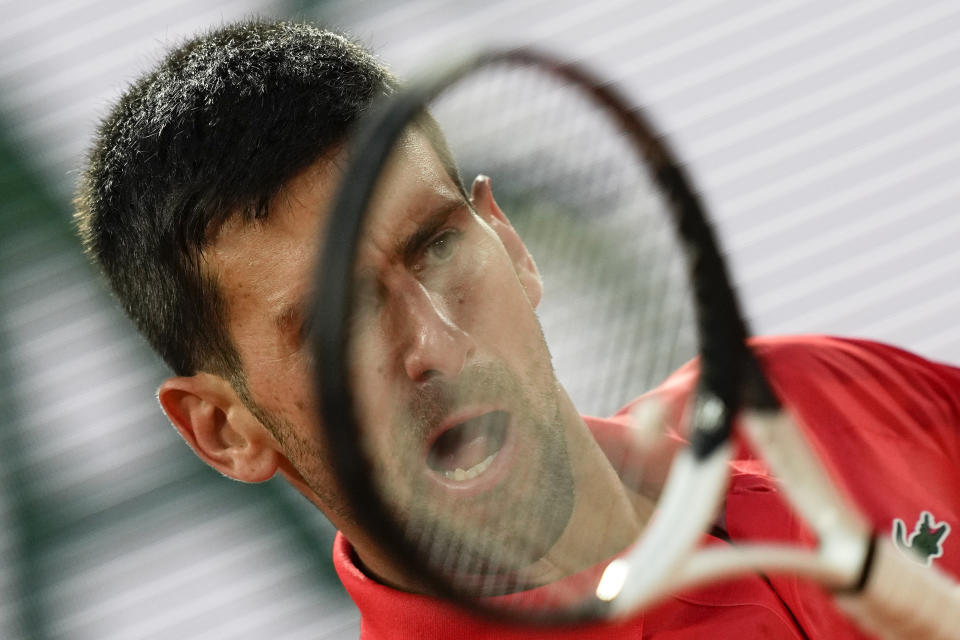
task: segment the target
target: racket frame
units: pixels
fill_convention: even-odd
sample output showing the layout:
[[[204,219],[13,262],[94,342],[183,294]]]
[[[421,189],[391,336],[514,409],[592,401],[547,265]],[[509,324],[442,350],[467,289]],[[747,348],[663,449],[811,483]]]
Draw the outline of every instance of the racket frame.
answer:
[[[416,552],[404,539],[399,521],[392,517],[373,481],[373,468],[361,450],[355,435],[358,425],[350,379],[348,346],[353,264],[365,216],[375,185],[399,137],[435,97],[474,71],[498,64],[535,68],[566,83],[606,112],[631,142],[653,183],[669,203],[668,209],[687,259],[697,315],[700,354],[709,354],[700,375],[698,397],[706,399],[691,432],[691,450],[698,461],[706,458],[730,439],[733,409],[739,403],[741,366],[746,360],[745,340],[747,333],[710,225],[683,169],[648,118],[613,86],[582,65],[530,48],[491,49],[474,53],[412,83],[376,106],[352,139],[350,159],[329,220],[316,271],[309,336],[317,356],[314,369],[323,425],[322,434],[330,452],[336,478],[350,505],[359,505],[350,511],[357,522],[391,556],[399,567],[436,594],[457,600],[469,608],[523,622],[532,618],[490,609],[479,600],[452,590],[449,582],[416,561]],[[534,623],[558,623],[581,620],[594,614],[593,605],[580,610],[533,619]]]
[[[750,571],[781,571],[805,575],[839,591],[838,603],[866,629],[895,634],[919,631],[927,637],[960,639],[960,597],[953,582],[936,571],[915,565],[883,538],[875,538],[859,512],[833,485],[789,414],[783,411],[746,345],[747,328],[709,221],[682,168],[643,111],[636,108],[613,87],[582,66],[527,48],[480,51],[404,88],[374,109],[353,139],[351,159],[335,202],[316,272],[310,336],[317,358],[315,374],[326,441],[338,483],[348,499],[357,522],[406,571],[436,595],[454,599],[467,608],[521,622],[565,623],[597,614],[626,616],[677,589]],[[608,112],[635,146],[654,183],[670,204],[668,209],[687,258],[696,310],[701,362],[688,448],[679,454],[671,468],[658,516],[632,550],[608,567],[597,604],[562,615],[552,612],[548,618],[532,618],[489,608],[480,600],[469,598],[420,563],[372,482],[373,470],[356,441],[357,422],[348,366],[348,344],[353,264],[371,193],[397,139],[431,100],[475,70],[498,63],[535,67],[572,84]],[[696,549],[700,537],[720,509],[728,480],[734,415],[741,406],[744,433],[781,481],[789,499],[818,535],[819,545],[812,551],[777,545],[752,545],[735,549]],[[932,611],[940,613],[939,622],[932,622]]]
[[[598,588],[598,598],[609,602],[613,617],[622,617],[652,604],[671,593],[722,578],[733,578],[748,573],[789,573],[811,578],[833,590],[852,590],[860,582],[872,548],[872,530],[857,508],[834,486],[790,414],[784,410],[763,410],[747,409],[737,424],[761,459],[767,463],[794,507],[817,536],[818,545],[810,550],[789,545],[756,543],[699,548],[701,535],[717,517],[726,490],[733,443],[727,443],[708,458],[697,460],[691,452],[681,451],[672,465],[656,517],[630,552],[610,565]]]

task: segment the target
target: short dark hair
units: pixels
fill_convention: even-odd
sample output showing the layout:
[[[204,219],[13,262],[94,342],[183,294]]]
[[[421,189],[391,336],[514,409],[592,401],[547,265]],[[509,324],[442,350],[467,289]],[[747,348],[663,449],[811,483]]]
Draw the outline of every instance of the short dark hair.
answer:
[[[305,24],[252,21],[219,28],[179,46],[125,91],[98,130],[76,198],[76,218],[85,249],[103,271],[111,287],[136,326],[178,376],[207,370],[243,385],[242,363],[227,329],[226,308],[216,280],[203,268],[203,252],[212,231],[237,214],[249,220],[266,218],[270,202],[286,182],[344,141],[351,128],[376,97],[393,92],[397,82],[369,52],[340,34]]]

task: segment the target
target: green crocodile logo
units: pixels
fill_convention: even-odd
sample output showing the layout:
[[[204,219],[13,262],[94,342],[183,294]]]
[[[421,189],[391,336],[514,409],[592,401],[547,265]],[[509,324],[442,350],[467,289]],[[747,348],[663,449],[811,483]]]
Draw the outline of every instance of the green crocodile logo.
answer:
[[[950,525],[946,522],[937,522],[930,511],[922,511],[911,534],[906,535],[906,525],[904,521],[898,518],[894,519],[891,534],[894,542],[899,549],[925,566],[930,566],[933,560],[942,556],[944,552],[943,543],[950,531]]]

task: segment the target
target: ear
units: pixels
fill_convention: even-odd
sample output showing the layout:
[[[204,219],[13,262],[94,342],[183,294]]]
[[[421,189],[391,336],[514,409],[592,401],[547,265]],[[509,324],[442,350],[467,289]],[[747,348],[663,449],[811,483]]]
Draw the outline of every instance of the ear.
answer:
[[[490,178],[480,174],[475,179],[471,188],[471,201],[479,214],[497,234],[514,264],[514,268],[532,306],[536,308],[542,296],[542,281],[536,265],[525,245],[493,197]]]
[[[201,459],[224,475],[245,482],[260,482],[270,479],[275,473],[282,458],[278,443],[268,429],[253,416],[228,382],[218,376],[206,373],[200,373],[187,377],[174,377],[163,382],[158,391],[158,398],[163,410],[184,439]]]

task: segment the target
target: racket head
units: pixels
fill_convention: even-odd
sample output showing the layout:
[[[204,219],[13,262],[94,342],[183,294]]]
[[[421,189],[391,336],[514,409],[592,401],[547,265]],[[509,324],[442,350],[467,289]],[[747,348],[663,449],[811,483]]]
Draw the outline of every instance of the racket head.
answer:
[[[599,451],[577,461],[586,445],[561,416],[554,423],[562,435],[554,439],[527,414],[569,415],[564,399],[540,404],[554,367],[566,386],[564,369],[584,369],[584,351],[593,352],[600,369],[579,378],[600,378],[573,392],[578,404],[613,386],[615,392],[585,411],[604,414],[657,385],[684,360],[700,355],[699,383],[685,434],[695,458],[705,458],[729,439],[733,414],[739,403],[746,331],[709,224],[683,170],[643,112],[631,106],[614,87],[582,67],[528,48],[477,53],[411,83],[373,111],[355,137],[318,262],[311,327],[324,436],[340,483],[360,525],[395,563],[432,593],[499,617],[539,623],[562,623],[607,615],[610,607],[596,598],[596,587],[605,565],[636,540],[649,514],[623,525],[623,501],[593,524],[596,534],[565,548],[574,559],[562,573],[524,573],[563,541],[580,506],[577,482]],[[509,252],[512,231],[538,260],[548,294],[534,302],[549,342],[574,345],[568,354],[533,350],[522,359],[546,364],[549,376],[516,364],[458,369],[456,389],[436,393],[434,410],[400,396],[418,394],[416,381],[398,393],[371,385],[365,335],[383,331],[384,285],[378,295],[364,260],[364,244],[383,222],[398,185],[425,178],[402,172],[426,157],[451,198],[460,195],[467,205],[455,211],[478,244],[497,237],[520,272],[524,261]],[[445,276],[408,294],[441,324],[454,314],[451,307],[475,296],[482,274],[474,274],[458,291]],[[643,486],[647,469],[627,451],[613,464],[616,480]],[[597,309],[615,319],[590,336],[579,316]],[[466,362],[476,347],[457,345],[459,325],[451,320],[445,340]],[[481,485],[490,468],[510,490],[462,490],[456,485]],[[393,424],[386,406],[422,418],[423,425]],[[458,177],[489,172],[492,184],[463,184]],[[361,319],[365,308],[379,309],[375,327]],[[517,393],[531,377],[543,381],[530,394]],[[485,291],[487,307],[499,305],[497,292]],[[603,377],[611,359],[623,361],[615,373]],[[540,433],[526,447],[518,433]],[[603,282],[629,283],[612,293]],[[507,342],[508,351],[523,352],[521,343]],[[467,264],[482,254],[464,251]],[[382,435],[413,431],[406,439]],[[547,297],[564,300],[552,310]]]

